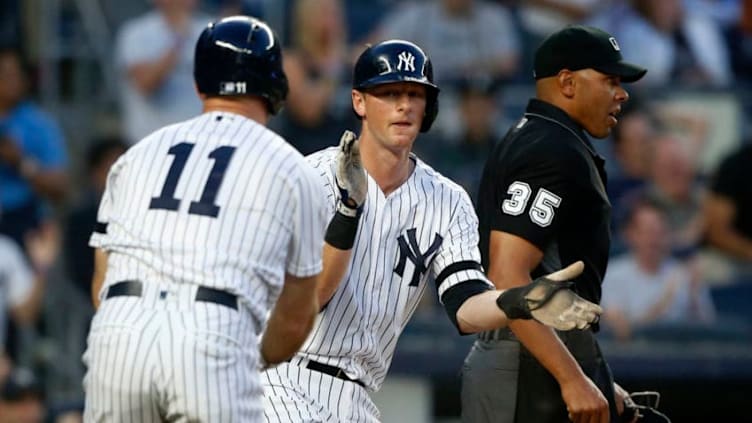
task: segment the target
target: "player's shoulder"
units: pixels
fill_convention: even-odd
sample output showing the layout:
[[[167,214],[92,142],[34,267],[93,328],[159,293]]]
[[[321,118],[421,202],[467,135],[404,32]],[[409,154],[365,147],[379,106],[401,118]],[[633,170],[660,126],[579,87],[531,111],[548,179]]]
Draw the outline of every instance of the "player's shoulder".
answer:
[[[459,184],[444,175],[416,156],[412,156],[416,164],[415,169],[416,177],[416,181],[422,190],[431,190],[433,195],[443,198],[447,198],[450,202],[460,205],[468,205],[472,209],[472,201],[466,190]]]
[[[338,149],[337,145],[336,146],[328,147],[318,151],[311,153],[304,158],[309,163],[314,167],[320,167],[325,165],[329,165],[333,164],[336,160]]]
[[[266,155],[269,161],[276,164],[275,172],[284,179],[288,179],[292,181],[298,181],[313,178],[316,174],[305,156],[294,147],[282,136],[269,128],[254,122],[258,126],[254,141],[242,147],[256,150],[257,146],[253,146],[252,143],[262,143],[262,154]]]
[[[168,140],[173,140],[177,138],[173,134],[179,131],[181,127],[186,121],[169,124],[159,128],[146,135],[140,140],[133,144],[125,153],[131,156],[142,154],[155,146],[153,145],[164,143]]]

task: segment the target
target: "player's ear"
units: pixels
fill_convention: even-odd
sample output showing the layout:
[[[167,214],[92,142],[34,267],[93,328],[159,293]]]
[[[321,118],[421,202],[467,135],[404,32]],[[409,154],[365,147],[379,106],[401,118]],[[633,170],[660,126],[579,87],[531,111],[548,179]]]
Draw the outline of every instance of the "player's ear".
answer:
[[[575,76],[574,72],[564,69],[558,73],[557,77],[557,81],[560,91],[565,97],[570,98],[574,97],[575,91],[575,84],[576,86]]]
[[[365,109],[365,94],[358,90],[353,89],[351,92],[352,98],[352,103],[353,109],[357,115],[361,118],[365,117],[366,112]]]

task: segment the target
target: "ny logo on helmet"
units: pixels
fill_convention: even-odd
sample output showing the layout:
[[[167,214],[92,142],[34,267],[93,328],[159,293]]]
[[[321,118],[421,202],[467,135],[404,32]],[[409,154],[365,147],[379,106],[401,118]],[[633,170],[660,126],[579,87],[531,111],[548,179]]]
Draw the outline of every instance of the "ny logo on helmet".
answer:
[[[414,62],[415,58],[410,52],[404,51],[398,55],[399,62],[397,66],[397,70],[402,71],[415,71],[415,67]]]

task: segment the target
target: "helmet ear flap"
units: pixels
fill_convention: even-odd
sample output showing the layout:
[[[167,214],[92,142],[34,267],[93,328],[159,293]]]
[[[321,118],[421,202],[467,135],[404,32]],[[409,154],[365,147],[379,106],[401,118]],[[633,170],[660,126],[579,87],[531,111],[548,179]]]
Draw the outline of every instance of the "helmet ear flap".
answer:
[[[428,89],[428,95],[426,101],[426,107],[424,117],[421,125],[420,132],[428,132],[436,118],[438,114],[439,109],[438,96],[438,91],[436,90]]]

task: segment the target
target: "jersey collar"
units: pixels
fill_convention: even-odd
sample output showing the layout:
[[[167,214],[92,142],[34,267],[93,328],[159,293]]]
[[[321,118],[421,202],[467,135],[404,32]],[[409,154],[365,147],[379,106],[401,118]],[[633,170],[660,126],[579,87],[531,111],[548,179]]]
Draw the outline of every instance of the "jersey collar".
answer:
[[[529,117],[536,116],[553,122],[564,127],[574,134],[584,145],[593,157],[602,158],[596,151],[580,125],[575,122],[565,111],[550,103],[534,98],[529,101],[526,109],[525,116]]]

